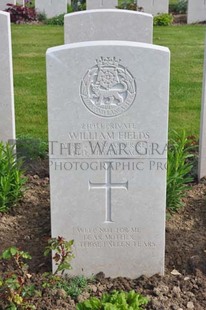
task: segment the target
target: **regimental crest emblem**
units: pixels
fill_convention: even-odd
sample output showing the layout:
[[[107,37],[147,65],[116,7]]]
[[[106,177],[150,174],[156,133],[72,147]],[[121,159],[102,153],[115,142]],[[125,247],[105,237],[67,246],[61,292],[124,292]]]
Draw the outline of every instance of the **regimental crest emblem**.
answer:
[[[81,83],[80,90],[80,94],[83,102],[88,109],[93,113],[100,116],[105,117],[113,117],[121,114],[130,108],[133,103],[136,96],[136,85],[135,80],[131,73],[124,66],[120,65],[120,61],[114,57],[102,57],[96,61],[96,65],[87,71]]]

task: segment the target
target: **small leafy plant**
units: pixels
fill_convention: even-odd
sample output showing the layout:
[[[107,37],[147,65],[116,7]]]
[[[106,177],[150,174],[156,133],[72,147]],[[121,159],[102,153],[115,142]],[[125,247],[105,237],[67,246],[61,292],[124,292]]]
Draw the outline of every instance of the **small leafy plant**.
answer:
[[[148,303],[148,299],[139,294],[138,294],[134,291],[127,292],[119,291],[121,292],[115,291],[110,294],[106,293],[102,295],[101,299],[99,299],[95,297],[90,298],[87,300],[81,303],[77,303],[77,310],[85,310],[89,309],[94,310],[140,310],[144,309],[144,306]]]
[[[44,23],[48,25],[54,25],[63,26],[64,24],[64,15],[66,14],[60,14],[60,15],[47,19],[47,17],[44,21]]]
[[[45,247],[44,256],[48,256],[53,250],[54,254],[53,258],[57,267],[55,272],[53,273],[55,274],[45,273],[44,276],[44,281],[42,285],[45,288],[61,288],[65,289],[65,292],[67,290],[69,285],[68,285],[66,277],[65,280],[62,276],[66,270],[70,270],[72,268],[70,263],[72,259],[74,256],[72,252],[72,246],[74,242],[73,240],[67,241],[62,237],[58,236],[58,238],[51,238],[48,240],[48,244],[46,248]],[[59,274],[60,272],[61,276]]]
[[[75,11],[79,11],[86,10],[86,0],[73,0],[72,3],[72,10]]]
[[[48,144],[44,141],[38,138],[34,138],[29,135],[22,135],[17,137],[16,143],[17,155],[24,158],[25,160],[30,159],[35,159],[39,158],[43,159],[47,157],[48,151]]]
[[[82,294],[82,293],[86,288],[88,284],[88,279],[83,276],[79,276],[72,278],[67,277],[63,277],[59,275],[54,275],[50,273],[44,273],[43,276],[42,287],[45,289],[50,289],[48,290],[55,289],[59,289],[64,291],[66,295],[71,297],[72,299],[77,300],[77,297]]]
[[[0,145],[0,212],[7,212],[22,196],[24,188],[23,187],[26,181],[26,177],[23,176],[22,163],[19,159],[18,161],[15,154],[14,146],[9,145],[2,142]]]
[[[72,268],[70,263],[74,256],[72,252],[72,246],[74,242],[73,240],[67,241],[62,237],[59,236],[58,238],[53,238],[49,239],[48,244],[48,245],[45,250],[44,255],[46,256],[52,251],[54,251],[54,255],[53,258],[55,262],[57,267],[55,273],[54,271],[54,275],[58,274],[60,271],[62,276],[66,270],[70,270]]]
[[[37,15],[37,19],[39,22],[46,23],[47,17],[46,18],[46,13],[44,12],[38,12]]]
[[[154,26],[168,26],[172,24],[173,20],[173,16],[171,14],[163,13],[162,14],[158,14],[158,15],[154,17]]]
[[[23,276],[28,273],[28,265],[23,261],[26,260],[31,259],[31,257],[29,253],[22,251],[15,247],[11,247],[4,251],[0,257],[0,259],[8,260],[12,260],[11,259],[15,262],[16,267],[21,275]]]
[[[194,145],[191,145],[189,140],[186,136],[184,131],[181,135],[176,132],[173,132],[173,138],[169,142],[168,152],[167,175],[167,207],[168,211],[173,212],[177,211],[183,204],[182,200],[185,196],[185,194],[188,189],[188,183],[192,182],[193,178],[191,177],[191,173],[193,165],[191,161],[194,157],[192,150],[194,151]]]
[[[58,282],[57,280],[55,284],[56,285],[52,286],[58,289],[63,289],[67,295],[69,295],[72,299],[77,300],[77,297],[82,294],[82,293],[86,288],[88,284],[88,280],[83,276],[77,276],[73,278],[66,278],[68,277],[62,278],[62,276]]]
[[[185,14],[187,11],[188,0],[179,0],[177,4],[177,11],[182,14]]]
[[[171,11],[177,14],[185,14],[187,11],[188,0],[178,0],[177,3],[170,4],[170,11]]]
[[[70,280],[68,284],[68,281],[63,283],[63,285],[62,285],[64,289],[67,293],[70,296],[74,299],[78,299],[77,298],[83,291],[87,286],[88,284],[88,280],[83,276],[78,276],[71,279]]]
[[[1,261],[9,260],[13,262],[15,266],[15,272],[8,272],[4,273],[3,277],[0,278],[0,299],[5,301],[6,305],[6,309],[14,310],[21,309],[25,309],[29,310],[36,309],[35,305],[29,304],[29,298],[35,294],[35,287],[30,282],[31,275],[28,272],[28,266],[24,261],[32,258],[29,253],[22,251],[15,247],[10,247],[4,251],[0,257]]]
[[[54,274],[48,273],[42,274],[41,283],[34,285],[31,280],[33,276],[29,274],[28,265],[26,261],[31,259],[30,254],[21,250],[16,247],[11,247],[5,250],[0,257],[0,261],[4,266],[7,260],[9,262],[9,266],[12,266],[11,270],[4,273],[0,278],[0,308],[10,310],[33,310],[37,308],[32,303],[32,299],[42,295],[42,289],[56,290],[65,294],[65,296],[71,295],[70,296],[75,299],[81,294],[88,284],[87,279],[82,276],[73,278],[63,277],[56,273],[61,272],[62,275],[66,269],[71,269],[70,261],[73,257],[71,250],[73,243],[73,241],[66,242],[62,237],[48,239],[48,245],[45,250],[45,255],[48,255],[52,249],[55,253],[54,258],[58,267]]]
[[[16,5],[10,4],[8,2],[8,9],[5,10],[10,13],[11,21],[12,22],[17,24],[20,23],[35,21],[37,20],[37,15],[35,9],[35,8],[27,6]]]
[[[87,280],[84,276],[73,277],[75,278],[62,277],[65,271],[71,269],[71,265],[70,263],[73,257],[72,250],[73,240],[67,242],[62,236],[57,238],[52,238],[48,240],[48,245],[45,250],[44,255],[47,256],[52,251],[54,251],[54,255],[53,258],[57,266],[56,270],[54,274],[46,273],[44,275],[44,280],[42,286],[46,288],[60,289],[64,291],[66,295],[68,295],[75,299],[81,294],[83,290],[87,285]]]

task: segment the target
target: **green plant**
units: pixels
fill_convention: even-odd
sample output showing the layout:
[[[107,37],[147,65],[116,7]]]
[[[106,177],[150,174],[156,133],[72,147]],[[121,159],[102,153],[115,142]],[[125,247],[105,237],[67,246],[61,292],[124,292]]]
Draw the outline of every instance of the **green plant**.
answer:
[[[86,10],[86,0],[73,0],[72,3],[72,10],[75,11],[79,11]]]
[[[188,0],[179,0],[176,5],[175,11],[178,13],[183,14],[185,14],[187,11],[187,6]]]
[[[67,283],[65,282],[63,287],[65,291],[66,291],[68,295],[75,299],[80,295],[87,286],[88,284],[88,280],[83,276],[78,276],[71,279]]]
[[[46,273],[44,275],[44,280],[42,286],[43,288],[56,289],[62,289],[68,295],[75,299],[78,297],[87,286],[88,282],[84,276],[78,276],[73,278],[63,277],[58,274],[60,271],[63,276],[64,271],[71,269],[70,261],[74,257],[72,253],[71,248],[73,244],[73,240],[68,242],[64,240],[61,236],[57,238],[52,238],[48,240],[48,246],[46,247],[44,255],[48,255],[51,251],[55,251],[53,259],[56,262],[57,268],[54,274]]]
[[[176,14],[186,14],[187,10],[188,0],[176,0],[176,1],[169,4],[169,11]]]
[[[37,308],[30,302],[32,298],[41,296],[41,289],[59,289],[76,299],[87,286],[87,279],[82,276],[73,278],[63,277],[57,274],[60,270],[62,275],[66,269],[71,269],[70,261],[73,257],[71,250],[73,243],[73,241],[66,242],[62,237],[48,239],[48,245],[45,250],[45,255],[48,255],[52,250],[55,252],[54,259],[57,265],[57,269],[54,274],[46,273],[42,275],[41,282],[39,289],[37,290],[36,286],[31,282],[32,275],[29,274],[27,260],[32,259],[29,253],[22,251],[16,247],[10,247],[3,252],[0,257],[0,262],[5,265],[5,261],[11,261],[8,266],[14,266],[9,271],[0,276],[0,308],[10,310],[32,310]]]
[[[45,289],[63,289],[66,294],[67,295],[76,300],[78,296],[82,294],[82,293],[86,288],[88,284],[88,280],[83,276],[78,276],[73,278],[63,277],[59,275],[56,274],[54,275],[50,273],[44,273],[43,276],[42,287]]]
[[[59,288],[59,284],[63,281],[63,278],[60,276],[56,274],[57,275],[54,275],[49,272],[45,272],[44,274],[43,272],[42,279],[42,287],[45,289],[46,288],[50,289],[55,288],[58,286]]]
[[[173,16],[171,14],[163,13],[162,14],[158,14],[158,15],[154,17],[154,22],[153,20],[154,26],[168,26],[172,24],[173,20]]]
[[[6,272],[0,279],[0,294],[1,300],[4,300],[5,302],[6,309],[14,310],[21,309],[29,310],[36,309],[35,305],[30,304],[29,301],[30,297],[35,295],[35,286],[32,284],[30,282],[31,275],[28,272],[28,266],[24,261],[32,258],[29,253],[22,251],[15,247],[10,247],[4,251],[0,257],[1,261],[7,260],[11,260],[15,265],[15,272]]]
[[[24,262],[25,258],[26,260],[31,259],[30,253],[22,251],[15,247],[10,247],[4,251],[0,257],[0,259],[9,260],[11,259],[14,260],[16,266],[22,276],[26,274],[28,271],[28,265]]]
[[[142,310],[144,306],[148,303],[148,299],[139,294],[138,294],[134,291],[126,292],[120,291],[122,292],[115,291],[110,294],[106,294],[108,293],[102,295],[101,299],[99,299],[95,297],[93,297],[81,303],[77,303],[77,310],[85,310],[89,309],[94,310]]]
[[[190,175],[193,166],[191,160],[195,155],[190,151],[194,150],[194,145],[191,144],[185,133],[179,134],[174,131],[173,134],[173,138],[170,139],[168,149],[167,177],[167,207],[168,211],[173,212],[178,210],[183,204],[182,199],[185,195],[186,191],[188,188],[188,183],[192,182],[193,178]]]
[[[54,275],[58,274],[60,271],[62,276],[66,270],[70,270],[72,268],[70,263],[74,256],[72,253],[72,246],[74,242],[73,240],[67,241],[62,237],[59,236],[58,238],[52,238],[48,240],[48,245],[45,250],[44,255],[47,256],[53,250],[54,254],[53,258],[57,267],[55,273],[54,271]]]
[[[26,181],[26,177],[23,176],[22,162],[16,158],[14,146],[0,142],[0,212],[5,212],[9,210],[22,196],[23,192],[23,186]]]
[[[73,12],[73,8],[71,4],[70,6],[68,3],[67,8],[67,13],[72,13]]]
[[[66,14],[61,14],[52,18],[48,19],[47,19],[43,22],[48,25],[54,25],[63,26],[64,24],[64,15]]]
[[[119,9],[123,9],[137,11],[142,11],[143,8],[142,7],[138,7],[136,1],[129,0],[131,1],[121,0],[123,1],[119,1],[119,5],[116,7]]]
[[[3,303],[7,310],[32,310],[37,308],[29,302],[32,297],[37,296],[37,297],[41,295],[41,291],[38,291],[35,286],[30,280],[31,276],[28,271],[28,266],[25,261],[31,258],[30,254],[15,247],[10,247],[4,251],[0,257],[0,263],[9,260],[13,262],[10,265],[14,266],[14,271],[5,272],[0,278],[0,301],[2,301],[0,307]],[[73,241],[66,242],[62,237],[48,239],[48,245],[45,250],[45,255],[48,255],[52,250],[55,252],[54,259],[56,261],[57,269],[54,274],[49,273],[45,273],[42,278],[41,288],[63,289],[67,295],[70,295],[76,298],[80,294],[87,285],[87,280],[83,277],[77,277],[72,279],[64,278],[57,274],[59,272],[64,273],[65,269],[71,269],[70,261],[73,257],[71,250],[73,243]]]
[[[38,12],[37,15],[37,20],[40,22],[46,23],[46,19],[47,20],[45,12]]]
[[[83,290],[87,287],[88,283],[88,280],[83,276],[78,276],[73,278],[63,277],[62,277],[58,275],[51,275],[50,273],[48,274],[44,274],[44,280],[42,285],[44,288],[55,289],[63,289],[65,293],[74,299],[77,299],[78,296],[82,294]]]
[[[16,141],[16,143],[17,155],[26,159],[33,159],[42,158],[42,159],[46,158],[46,157],[48,153],[48,144],[44,141],[40,139],[35,139],[33,138],[29,135],[19,135]]]

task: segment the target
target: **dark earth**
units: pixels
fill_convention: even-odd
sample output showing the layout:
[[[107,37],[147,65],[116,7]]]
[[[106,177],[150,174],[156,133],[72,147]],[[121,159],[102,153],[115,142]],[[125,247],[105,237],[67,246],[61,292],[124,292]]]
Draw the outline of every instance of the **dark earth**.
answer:
[[[45,290],[42,297],[36,298],[33,302],[39,310],[54,309],[58,310],[65,309],[75,309],[75,302],[84,300],[91,296],[100,296],[104,291],[123,290],[128,291],[132,289],[149,297],[150,301],[145,309],[168,309],[179,310],[183,309],[206,310],[206,184],[203,180],[201,184],[193,184],[184,200],[185,206],[177,213],[171,216],[167,220],[166,235],[166,269],[165,276],[155,275],[149,278],[143,276],[137,279],[133,280],[126,278],[117,278],[115,279],[105,278],[104,274],[100,272],[82,295],[75,301],[58,290],[51,293]],[[50,236],[50,210],[48,165],[47,161],[36,161],[30,164],[27,173],[28,180],[27,184],[27,188],[22,199],[14,209],[8,214],[2,214],[0,217],[0,252],[13,245],[14,245],[31,254],[33,258],[29,266],[33,281],[39,283],[42,272],[51,271],[51,261],[48,257],[44,257],[43,254],[47,241]],[[0,274],[10,267],[3,264],[0,267]],[[2,306],[0,300],[0,309],[6,309]]]

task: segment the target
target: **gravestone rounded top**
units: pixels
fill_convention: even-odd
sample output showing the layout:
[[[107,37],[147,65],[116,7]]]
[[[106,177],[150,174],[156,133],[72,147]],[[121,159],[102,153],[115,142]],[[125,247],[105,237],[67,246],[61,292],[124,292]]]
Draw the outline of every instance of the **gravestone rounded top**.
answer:
[[[134,47],[138,47],[146,49],[162,51],[163,52],[169,52],[169,50],[167,47],[141,42],[128,41],[126,42],[122,40],[117,40],[113,42],[112,42],[109,40],[100,40],[98,41],[78,42],[70,44],[66,44],[49,48],[47,50],[46,54],[50,54],[52,52],[56,52],[60,53],[65,50],[68,50],[78,48],[82,48],[100,46],[119,46]]]
[[[64,18],[64,25],[65,44],[79,42],[88,41],[111,40],[119,40],[152,43],[153,33],[153,18],[151,14],[144,13],[126,10],[108,9],[103,9],[101,10],[91,10],[66,14]]]
[[[0,14],[3,18],[4,15],[6,18],[11,15],[9,14],[11,13],[6,12],[0,10]]]
[[[150,13],[140,12],[130,10],[118,9],[94,9],[87,11],[88,10],[81,11],[70,13],[65,15],[65,17],[68,16],[82,15],[87,14],[101,13],[102,14],[107,13],[105,14],[113,13],[117,14],[124,13],[124,14],[126,13],[130,15],[132,14],[135,15],[149,16],[152,17],[152,15]]]

